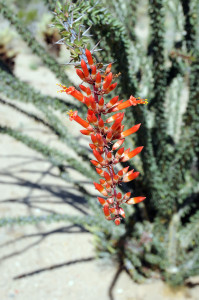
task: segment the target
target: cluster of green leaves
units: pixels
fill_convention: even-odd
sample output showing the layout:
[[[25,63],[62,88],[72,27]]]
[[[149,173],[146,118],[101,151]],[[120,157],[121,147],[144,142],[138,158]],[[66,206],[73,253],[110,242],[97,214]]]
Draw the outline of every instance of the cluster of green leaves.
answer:
[[[199,218],[199,205],[196,201],[199,196],[198,174],[199,132],[199,88],[197,80],[199,73],[199,53],[197,47],[199,39],[198,35],[197,0],[162,0],[138,1],[120,0],[100,1],[90,0],[59,3],[53,0],[43,0],[49,9],[54,12],[53,24],[59,29],[61,37],[60,43],[64,43],[74,62],[78,63],[84,53],[85,48],[92,48],[100,39],[100,46],[104,51],[95,54],[96,60],[105,63],[113,62],[114,71],[122,73],[119,84],[121,98],[132,95],[150,99],[148,107],[139,106],[128,111],[127,123],[143,123],[134,141],[128,140],[129,144],[143,145],[145,147],[140,160],[134,160],[132,167],[142,172],[142,178],[128,185],[128,189],[147,196],[145,203],[138,205],[127,213],[126,223],[116,229],[102,220],[99,206],[90,198],[86,198],[92,214],[89,218],[68,218],[70,222],[78,223],[94,234],[96,248],[100,257],[109,255],[116,258],[124,269],[136,280],[141,282],[146,278],[158,276],[174,285],[182,284],[187,277],[198,274],[199,266],[199,240],[198,236]],[[72,140],[63,125],[54,114],[52,110],[64,110],[72,107],[70,103],[51,97],[44,96],[20,82],[1,65],[0,78],[4,85],[1,93],[12,100],[31,102],[44,114],[47,125],[59,136],[61,141],[71,146],[82,159],[88,159],[88,153]],[[94,173],[84,160],[84,168],[74,159],[61,152],[33,139],[14,129],[0,126],[0,132],[11,136],[46,156],[58,167],[63,178],[65,170],[64,161],[89,178],[94,178]],[[8,19],[35,54],[39,55],[45,65],[49,67],[63,83],[67,84],[69,80],[59,65],[41,46],[23,26],[11,10],[0,0],[3,16]],[[135,27],[140,25],[136,14],[142,7],[149,12],[145,17],[149,21],[150,37],[147,47],[143,45]],[[45,218],[34,218],[34,222],[49,220],[65,220],[68,216],[49,216]],[[169,33],[168,22],[173,22],[172,32],[174,32],[173,39],[168,46],[166,39]],[[23,219],[2,220],[0,225],[21,223]],[[90,32],[93,36],[90,38],[83,34],[92,25]],[[187,100],[183,97],[185,90],[189,95]],[[24,223],[30,222],[25,216]],[[181,103],[186,100],[187,104]]]
[[[54,11],[54,17],[52,21],[54,27],[58,29],[62,38],[56,43],[65,44],[67,49],[70,51],[70,55],[71,59],[75,62],[79,61],[79,57],[84,53],[82,51],[89,42],[88,37],[84,33],[84,27],[82,24],[82,19],[85,13],[85,9],[81,6],[76,5],[72,3],[67,3],[62,6],[60,2],[56,2],[56,7]]]

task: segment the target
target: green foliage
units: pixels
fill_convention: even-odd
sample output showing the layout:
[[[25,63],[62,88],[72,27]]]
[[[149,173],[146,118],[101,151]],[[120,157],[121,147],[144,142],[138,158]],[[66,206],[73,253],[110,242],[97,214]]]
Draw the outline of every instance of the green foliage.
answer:
[[[34,9],[27,12],[22,11],[24,10],[19,10],[18,15],[19,18],[23,20],[23,21],[26,25],[33,21],[35,21],[37,17],[37,11],[38,10]]]
[[[50,214],[52,215],[32,216],[25,217],[7,218],[1,218],[0,221],[0,227],[6,226],[7,225],[11,226],[16,225],[20,225],[22,226],[28,224],[37,224],[43,222],[48,223],[65,221],[67,222],[71,222],[78,225],[88,226],[93,222],[94,218],[90,216],[85,217],[73,216],[68,215],[64,214]]]
[[[182,284],[187,277],[199,274],[199,205],[196,201],[199,197],[198,173],[199,133],[199,91],[198,78],[199,74],[198,29],[198,0],[150,0],[148,5],[145,1],[112,1],[78,0],[71,4],[68,0],[63,6],[55,1],[51,0],[43,0],[49,9],[54,12],[54,25],[59,29],[61,36],[59,43],[63,43],[70,52],[72,60],[77,66],[87,46],[91,48],[100,41],[100,47],[104,51],[95,53],[96,60],[105,63],[114,62],[115,72],[122,72],[119,82],[121,98],[132,95],[150,98],[148,107],[136,107],[129,111],[127,123],[143,123],[134,143],[145,147],[140,160],[133,162],[134,168],[141,170],[143,178],[134,182],[127,188],[147,196],[145,203],[137,205],[133,210],[129,208],[125,223],[116,228],[106,223],[101,216],[101,210],[93,198],[86,198],[92,215],[81,219],[63,215],[53,215],[30,218],[1,219],[0,225],[38,222],[46,220],[65,220],[82,225],[93,234],[97,252],[100,257],[111,256],[118,260],[134,280],[141,282],[146,278],[158,276],[173,285]],[[83,110],[81,106],[43,95],[8,72],[6,66],[1,64],[0,79],[2,83],[0,90],[3,99],[7,97],[17,104],[21,102],[31,103],[42,112],[45,122],[59,137],[61,141],[72,148],[80,158],[88,160],[88,153],[74,141],[53,110],[66,111],[69,107]],[[0,132],[9,135],[41,153],[59,168],[62,177],[68,178],[65,162],[90,179],[96,176],[88,163],[73,158],[30,137],[15,129],[1,126]],[[68,85],[69,81],[63,70],[57,63],[36,40],[12,11],[0,0],[1,13],[8,19],[33,52],[41,58],[43,62],[63,82]],[[136,13],[143,3],[148,10],[146,18],[150,20],[148,45],[145,47],[135,29],[139,21]],[[91,24],[91,38],[83,34]],[[171,42],[167,43],[168,35],[174,34]],[[175,27],[169,27],[172,21]],[[73,11],[73,20],[70,18]]]

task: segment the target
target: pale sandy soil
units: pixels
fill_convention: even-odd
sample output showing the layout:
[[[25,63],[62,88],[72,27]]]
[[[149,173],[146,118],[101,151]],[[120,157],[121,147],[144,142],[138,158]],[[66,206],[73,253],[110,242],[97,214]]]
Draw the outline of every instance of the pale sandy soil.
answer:
[[[170,289],[160,281],[151,281],[145,284],[139,285],[133,282],[125,273],[121,273],[112,291],[110,291],[118,266],[109,261],[100,261],[95,259],[92,235],[79,227],[62,222],[58,223],[7,227],[0,229],[0,266],[1,270],[0,289],[0,300],[16,299],[21,300],[93,300],[97,299],[108,300],[167,300],[174,299],[183,300],[187,299],[194,300],[199,300],[199,286],[191,289],[183,288],[174,291]],[[58,170],[39,154],[8,136],[0,135],[1,150],[0,155],[0,198],[1,202],[0,211],[1,217],[7,216],[36,215],[58,212],[70,214],[84,214],[86,210],[86,204],[81,194],[72,185],[59,178]],[[21,128],[23,132],[46,142],[51,146],[57,146],[64,151],[72,151],[58,142],[56,137],[42,125],[6,106],[0,105],[1,124],[11,126],[15,128]],[[16,63],[16,75],[25,80],[44,93],[57,96],[57,81],[47,69],[40,65],[37,70],[30,70],[30,63],[35,62],[35,57],[28,53],[23,53],[18,56]],[[79,135],[79,127],[74,125],[70,128],[75,136]],[[32,112],[38,113],[31,105],[21,105],[25,109]],[[81,181],[87,181],[85,177],[73,173]],[[65,120],[64,116],[60,116],[65,124],[69,127],[69,122]],[[86,186],[91,189],[92,185],[87,182]],[[22,275],[26,276],[16,279]]]

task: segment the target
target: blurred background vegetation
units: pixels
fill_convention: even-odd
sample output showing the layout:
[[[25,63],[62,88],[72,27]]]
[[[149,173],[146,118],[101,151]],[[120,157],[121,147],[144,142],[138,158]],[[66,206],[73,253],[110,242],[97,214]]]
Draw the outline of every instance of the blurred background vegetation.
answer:
[[[86,29],[92,25],[90,32],[91,36],[86,43],[93,46],[100,40],[101,52],[96,52],[96,59],[105,63],[114,62],[113,66],[116,73],[121,72],[118,82],[118,92],[121,98],[128,99],[129,95],[149,99],[148,107],[136,107],[129,110],[126,119],[126,125],[142,123],[140,131],[132,139],[128,137],[127,144],[131,147],[143,145],[145,148],[139,158],[131,162],[131,167],[141,172],[140,178],[134,182],[120,188],[124,191],[129,190],[138,195],[146,195],[147,199],[143,203],[128,209],[126,221],[118,228],[104,220],[103,214],[95,199],[83,185],[75,181],[67,171],[66,164],[87,177],[91,181],[97,177],[88,159],[92,156],[88,148],[83,147],[62,122],[65,112],[72,108],[78,109],[84,116],[84,108],[74,101],[46,95],[35,89],[32,85],[19,79],[15,73],[15,60],[18,54],[16,44],[24,41],[32,53],[39,57],[39,62],[53,72],[59,82],[66,85],[71,85],[70,67],[64,65],[69,61],[69,53],[63,45],[53,44],[61,38],[59,30],[48,26],[52,21],[56,0],[30,1],[15,0],[4,1],[0,0],[1,19],[2,23],[0,37],[0,103],[20,111],[20,103],[31,103],[40,111],[39,116],[23,110],[23,113],[48,127],[59,139],[76,153],[76,157],[61,151],[59,147],[51,147],[46,143],[25,134],[20,127],[6,126],[0,122],[0,133],[8,135],[37,151],[50,160],[53,165],[57,167],[62,178],[75,184],[75,188],[84,193],[90,214],[84,217],[56,214],[41,216],[7,217],[0,220],[0,226],[18,223],[26,224],[48,221],[68,220],[72,223],[79,224],[93,233],[97,256],[115,258],[122,268],[136,281],[143,282],[145,278],[160,278],[174,285],[183,284],[186,279],[199,273],[199,162],[198,158],[199,148],[199,87],[198,83],[199,69],[199,2],[195,0],[129,0],[73,1],[78,14],[84,14],[82,21]],[[30,70],[38,69],[38,63],[31,63]]]

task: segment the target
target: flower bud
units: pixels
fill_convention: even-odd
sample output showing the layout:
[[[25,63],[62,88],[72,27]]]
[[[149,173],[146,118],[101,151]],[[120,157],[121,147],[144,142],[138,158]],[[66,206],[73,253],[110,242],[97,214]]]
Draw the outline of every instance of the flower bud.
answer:
[[[105,71],[106,74],[110,73],[112,65],[111,62],[107,67]]]
[[[95,83],[95,87],[98,88],[100,87],[101,83],[101,76],[99,72],[98,72],[96,76]]]
[[[121,222],[120,223],[120,218],[116,218],[115,221],[115,225],[119,226]]]

